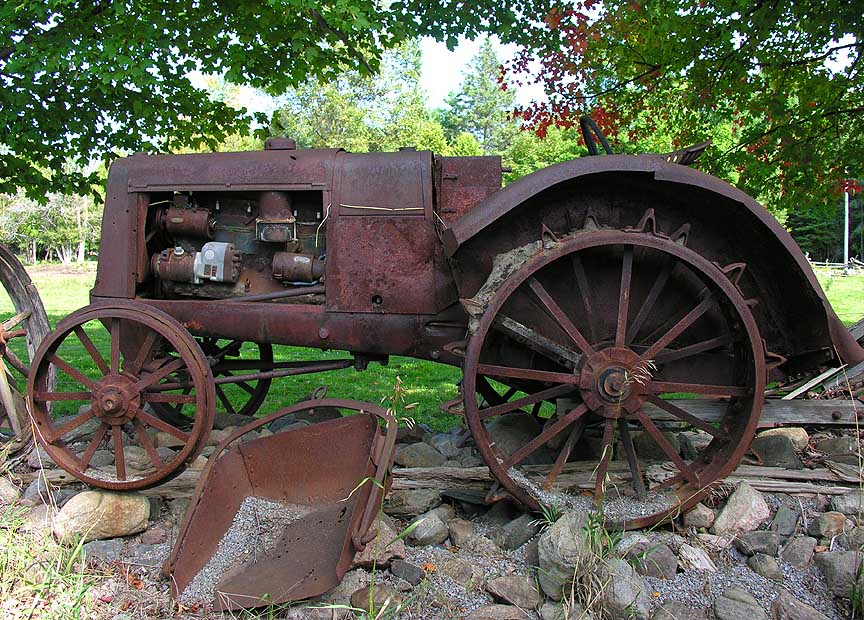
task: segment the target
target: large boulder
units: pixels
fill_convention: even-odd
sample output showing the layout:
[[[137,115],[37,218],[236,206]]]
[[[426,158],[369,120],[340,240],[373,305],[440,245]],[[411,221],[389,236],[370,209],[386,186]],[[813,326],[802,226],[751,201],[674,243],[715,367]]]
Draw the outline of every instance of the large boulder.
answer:
[[[404,444],[398,445],[395,452],[394,461],[398,465],[411,468],[418,467],[438,467],[444,464],[446,457],[433,447],[425,442],[418,442],[411,444]]]
[[[396,540],[398,533],[391,519],[381,512],[372,528],[377,529],[376,537],[366,545],[364,550],[355,554],[351,568],[359,567],[370,568],[374,566],[382,567],[388,566],[394,559],[403,559],[406,553],[405,544],[402,540]]]
[[[743,532],[754,530],[771,516],[770,510],[761,493],[753,488],[746,482],[740,482],[717,516],[711,529],[713,533],[718,535],[727,534],[737,535]]]
[[[708,620],[708,608],[695,606],[692,602],[685,603],[680,601],[659,602],[650,620]]]
[[[642,578],[633,569],[627,561],[615,558],[601,563],[596,574],[603,587],[601,593],[601,605],[612,620],[647,620],[650,614],[652,599],[649,593],[650,589]]]
[[[543,430],[539,421],[533,416],[527,413],[512,413],[496,416],[487,426],[487,432],[489,436],[489,442],[494,444],[503,455],[510,455],[536,437]],[[526,465],[550,462],[549,450],[544,447],[534,452],[521,462]]]
[[[80,538],[86,541],[114,538],[139,533],[146,529],[150,514],[150,503],[145,495],[134,493],[120,493],[91,490],[77,494],[66,503],[56,516],[53,529],[55,536],[62,542],[69,542]]]
[[[829,590],[836,596],[840,598],[849,598],[853,586],[856,582],[859,589],[864,585],[864,578],[858,570],[864,560],[864,553],[853,551],[836,551],[817,554],[815,558],[816,563],[824,575]]]
[[[410,530],[406,538],[416,545],[435,545],[443,543],[449,536],[448,520],[453,517],[453,511],[451,507],[446,505],[442,505],[417,517],[412,523],[413,529]]]
[[[859,447],[857,439],[851,436],[844,436],[840,437],[825,439],[817,442],[815,446],[816,450],[824,453],[826,459],[846,464],[857,465],[859,461],[858,453]]]
[[[796,536],[790,540],[781,552],[781,559],[795,568],[801,570],[809,566],[814,554],[815,547],[818,541],[815,538],[803,536]]]
[[[803,469],[803,464],[797,454],[794,446],[791,440],[787,436],[774,434],[775,435],[761,435],[754,440],[751,447],[751,451],[758,456],[764,465],[769,466],[782,467],[788,469]]]
[[[632,546],[628,551],[626,557],[631,564],[640,575],[670,580],[675,578],[678,565],[678,558],[667,545],[660,543],[644,543],[640,542]]]
[[[853,489],[842,495],[835,496],[831,499],[830,506],[831,510],[842,513],[849,516],[853,516],[864,515],[864,490],[858,489]]]
[[[734,541],[735,547],[742,553],[749,556],[759,553],[775,556],[779,548],[781,540],[777,532],[760,530],[744,533]]]
[[[809,440],[809,435],[805,429],[798,427],[782,427],[765,430],[759,433],[758,438],[774,436],[782,436],[790,440],[795,450],[802,451],[807,447]]]
[[[683,522],[686,527],[692,527],[697,529],[702,528],[710,528],[713,524],[715,519],[715,515],[713,511],[702,503],[698,503],[688,512],[684,515]]]
[[[768,620],[768,616],[759,604],[757,600],[747,591],[738,587],[730,587],[725,591],[715,600],[714,609],[715,615],[717,620]]]
[[[772,603],[771,610],[775,620],[828,620],[828,617],[812,607],[800,601],[791,594],[780,588],[780,593]]]
[[[524,575],[506,575],[489,580],[485,588],[496,600],[528,610],[536,609],[542,603],[542,597],[538,591],[534,580]]]
[[[503,549],[508,550],[513,550],[520,547],[537,534],[540,530],[540,523],[536,517],[529,513],[525,513],[501,527],[491,533],[490,539]]]
[[[575,510],[566,513],[544,531],[540,538],[538,546],[539,566],[538,577],[541,588],[546,595],[554,600],[560,600],[565,586],[573,580],[575,566],[586,558],[588,551],[585,547],[585,527],[588,516],[587,510]]]
[[[441,504],[441,495],[438,489],[404,489],[392,491],[386,497],[383,509],[388,515],[401,518],[419,515]]]

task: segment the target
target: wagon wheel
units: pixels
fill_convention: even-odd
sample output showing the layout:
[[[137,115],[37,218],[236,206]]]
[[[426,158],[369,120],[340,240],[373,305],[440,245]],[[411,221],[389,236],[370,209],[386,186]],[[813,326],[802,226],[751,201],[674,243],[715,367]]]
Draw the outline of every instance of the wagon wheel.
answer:
[[[242,352],[244,341],[204,337],[196,338],[211,367],[214,378],[235,376],[271,370],[273,362],[273,350],[271,345],[262,343],[248,343],[257,348],[255,352]],[[253,416],[264,402],[271,386],[272,379],[261,379],[257,380],[243,380],[215,385],[216,403],[216,410],[224,413]],[[162,403],[151,403],[152,407],[159,417],[174,424],[180,424],[183,419],[176,404]],[[181,372],[174,375],[176,380],[185,382],[185,373]]]
[[[4,291],[0,296],[0,382],[0,448],[19,449],[25,445],[29,437],[30,427],[23,396],[29,370],[29,364],[43,338],[50,330],[49,322],[40,298],[25,269],[13,254],[5,247],[0,244],[0,278]]]
[[[495,478],[517,499],[532,508],[559,502],[588,507],[592,499],[559,492],[557,481],[585,427],[603,437],[590,471],[593,503],[602,504],[608,522],[625,527],[646,527],[698,503],[714,482],[731,473],[751,443],[761,409],[765,378],[765,351],[749,308],[736,285],[742,265],[725,270],[665,235],[635,229],[626,231],[598,230],[579,232],[537,253],[502,283],[483,312],[470,339],[465,355],[463,393],[484,395],[465,399],[466,418],[478,447]],[[538,435],[506,453],[491,440],[490,425],[500,416],[533,409],[540,403],[567,399]],[[711,435],[711,441],[691,462],[685,462],[659,430],[655,420],[659,411]],[[633,445],[633,432],[645,431],[675,466],[666,480],[649,480]],[[688,400],[670,400],[668,396],[682,393],[721,399],[726,409],[719,424],[708,424],[688,411]],[[527,458],[550,445],[555,447],[547,475],[533,480],[523,467]],[[622,484],[609,485],[609,468],[619,436],[627,463]],[[504,403],[488,404],[486,378],[509,384],[512,390]],[[562,363],[560,349],[576,364]]]
[[[28,396],[39,440],[56,463],[86,483],[107,489],[122,490],[147,488],[178,474],[205,446],[213,421],[215,396],[210,368],[196,341],[179,323],[164,313],[143,304],[129,301],[112,301],[88,306],[65,318],[45,340],[36,355],[28,386]],[[191,427],[173,425],[148,412],[147,404],[166,403],[178,406],[181,414],[190,421]],[[100,467],[93,461],[99,448],[113,452],[113,465]],[[57,388],[49,388],[47,379],[51,371],[56,372]],[[182,371],[188,379],[182,384],[172,380],[172,375]],[[159,432],[160,446],[148,430]],[[165,351],[176,351],[176,357],[166,355]],[[54,405],[53,417],[47,405]]]

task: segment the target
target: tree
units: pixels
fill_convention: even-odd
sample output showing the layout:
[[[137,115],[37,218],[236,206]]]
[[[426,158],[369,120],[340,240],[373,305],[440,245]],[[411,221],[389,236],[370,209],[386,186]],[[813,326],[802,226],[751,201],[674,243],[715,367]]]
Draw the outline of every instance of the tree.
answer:
[[[846,164],[858,169],[864,161],[864,85],[861,80],[864,15],[858,3],[841,0],[793,2],[692,2],[665,0],[642,4],[634,0],[582,0],[550,9],[544,20],[547,35],[521,53],[508,68],[511,80],[530,80],[532,70],[549,94],[549,101],[518,111],[525,123],[542,134],[552,125],[571,126],[581,113],[591,113],[620,143],[648,138],[656,144],[656,136],[677,136],[677,143],[662,145],[664,150],[710,137],[716,139],[701,165],[759,198],[776,212],[789,212],[837,200],[837,185]],[[543,69],[537,72],[531,62],[540,60]]]
[[[474,136],[486,153],[499,153],[506,150],[518,129],[510,117],[515,101],[515,94],[501,83],[501,60],[496,53],[490,38],[486,37],[482,42],[480,48],[463,75],[463,80],[458,90],[450,93],[446,100],[448,108],[442,112],[444,125],[450,137],[455,138],[460,132],[466,132]]]
[[[513,32],[518,15],[527,13],[534,0],[501,3],[488,0],[472,3],[449,0],[433,3],[410,0],[386,3],[375,0],[344,0],[325,2],[302,0],[228,0],[224,2],[160,2],[93,0],[89,2],[23,0],[0,4],[0,146],[0,193],[13,193],[20,186],[39,199],[48,191],[89,193],[95,178],[80,171],[92,159],[107,161],[123,153],[145,150],[162,151],[205,144],[212,147],[230,133],[248,132],[252,119],[242,110],[236,110],[192,86],[187,76],[193,70],[225,76],[228,81],[262,88],[277,94],[312,77],[328,81],[350,66],[365,74],[377,70],[382,52],[416,36],[432,36],[453,46],[458,35],[476,36],[480,31]],[[68,158],[77,165],[73,170],[63,170]]]

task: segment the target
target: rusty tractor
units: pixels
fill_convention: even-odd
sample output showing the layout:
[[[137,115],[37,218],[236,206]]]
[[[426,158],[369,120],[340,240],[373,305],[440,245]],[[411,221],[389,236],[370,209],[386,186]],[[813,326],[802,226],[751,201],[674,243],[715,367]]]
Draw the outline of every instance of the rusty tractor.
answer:
[[[570,461],[589,461],[594,481],[586,500],[600,502],[627,527],[645,527],[693,506],[736,467],[754,437],[768,382],[782,382],[835,362],[861,362],[864,352],[838,320],[795,241],[761,205],[727,183],[688,167],[699,149],[664,155],[584,157],[545,168],[503,187],[500,157],[440,157],[424,151],[354,154],[339,149],[299,150],[290,139],[271,138],[262,152],[134,156],[114,162],[108,180],[97,278],[89,306],[63,319],[41,344],[30,373],[29,400],[40,441],[55,461],[85,483],[124,491],[155,485],[181,472],[204,449],[216,409],[253,416],[274,379],[384,362],[389,355],[409,356],[462,368],[461,397],[450,409],[462,416],[500,489],[530,508],[540,509]],[[710,437],[685,459],[662,433],[660,420],[675,420]],[[633,440],[636,432],[653,440],[672,466],[664,480],[649,479]],[[346,351],[344,358],[288,362],[274,360],[272,344]],[[495,426],[514,419],[534,433],[519,444],[494,442]],[[335,433],[330,447],[303,461],[309,468],[338,454],[346,435]],[[620,453],[629,483],[607,486],[610,463]],[[98,451],[113,451],[113,466],[93,465]],[[130,451],[146,460],[144,470],[126,466]],[[374,453],[370,426],[361,431]]]

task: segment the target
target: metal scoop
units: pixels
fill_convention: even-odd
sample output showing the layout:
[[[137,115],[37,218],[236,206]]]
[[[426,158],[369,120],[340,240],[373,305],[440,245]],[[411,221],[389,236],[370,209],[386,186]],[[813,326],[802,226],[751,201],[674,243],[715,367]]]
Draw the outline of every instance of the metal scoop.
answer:
[[[178,538],[163,569],[172,581],[172,593],[184,606],[192,606],[194,601],[219,610],[239,609],[303,599],[321,594],[339,585],[354,556],[377,534],[372,528],[388,484],[397,427],[394,417],[381,407],[351,400],[317,399],[294,405],[237,429],[217,447],[204,470],[183,521]],[[294,412],[329,406],[356,414],[240,443],[243,436]],[[386,433],[382,434],[378,419],[385,421]]]

